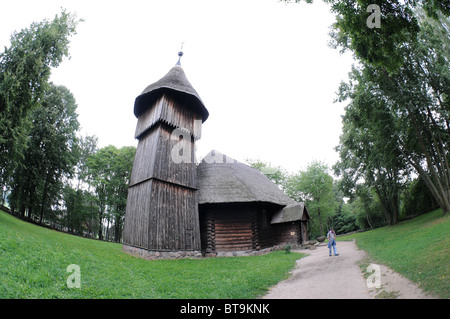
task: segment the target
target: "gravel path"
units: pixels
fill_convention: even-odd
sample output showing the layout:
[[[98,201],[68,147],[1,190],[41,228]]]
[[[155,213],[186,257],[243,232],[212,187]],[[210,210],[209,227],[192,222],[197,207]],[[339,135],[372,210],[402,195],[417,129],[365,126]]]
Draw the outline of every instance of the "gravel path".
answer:
[[[366,262],[364,268],[369,265],[368,256],[365,251],[359,250],[354,242],[338,242],[336,246],[339,256],[329,256],[327,245],[319,246],[313,250],[295,250],[309,255],[298,260],[295,268],[289,278],[272,287],[264,298],[269,299],[369,299],[377,297],[405,299],[418,298],[434,298],[433,296],[427,295],[412,282],[380,264],[381,284],[381,289],[373,288],[369,289],[360,266],[361,262]]]

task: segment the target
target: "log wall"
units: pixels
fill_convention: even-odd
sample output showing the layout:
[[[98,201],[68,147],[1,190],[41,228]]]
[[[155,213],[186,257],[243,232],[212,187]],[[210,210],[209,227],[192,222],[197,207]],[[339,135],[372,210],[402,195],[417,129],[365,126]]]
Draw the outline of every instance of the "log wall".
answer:
[[[290,222],[288,223],[277,224],[273,225],[274,235],[274,244],[277,245],[294,244],[298,244],[302,243],[301,237],[300,222]]]
[[[276,243],[275,236],[275,228],[270,223],[273,212],[273,207],[251,203],[249,204],[226,204],[200,205],[201,241],[202,251],[207,255],[213,255],[218,252],[257,250],[273,247]]]

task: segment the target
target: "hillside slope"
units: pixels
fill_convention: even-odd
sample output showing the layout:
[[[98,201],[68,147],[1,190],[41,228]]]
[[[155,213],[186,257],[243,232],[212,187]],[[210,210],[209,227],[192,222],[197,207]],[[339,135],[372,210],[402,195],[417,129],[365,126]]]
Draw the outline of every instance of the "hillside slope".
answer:
[[[144,260],[125,254],[121,249],[121,244],[117,244],[83,238],[51,230],[27,223],[0,211],[0,298],[81,298],[85,299],[100,298],[255,298],[265,293],[268,288],[286,277],[301,255],[297,253],[286,254],[282,252],[276,252],[261,256],[171,260]],[[72,268],[67,269],[71,265],[79,266],[80,288],[69,286],[76,286],[76,274]]]
[[[359,248],[365,250],[376,261],[385,265],[420,285],[424,290],[435,294],[443,298],[450,298],[450,215],[443,216],[441,209],[431,212],[393,226],[382,227],[374,230],[347,236],[338,237],[338,240],[349,240],[355,238]]]

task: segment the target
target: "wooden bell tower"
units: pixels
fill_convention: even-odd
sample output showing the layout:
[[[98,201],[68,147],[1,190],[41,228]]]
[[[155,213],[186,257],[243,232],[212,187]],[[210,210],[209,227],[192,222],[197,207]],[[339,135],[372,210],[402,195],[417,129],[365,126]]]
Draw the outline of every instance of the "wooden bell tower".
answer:
[[[135,100],[134,113],[138,120],[134,137],[139,139],[129,187],[123,236],[124,250],[143,249],[156,256],[164,256],[164,252],[181,252],[185,255],[200,253],[200,234],[198,210],[196,172],[194,142],[201,136],[201,125],[207,118],[209,114],[200,98],[187,79],[179,61],[162,79],[147,87]],[[184,54],[180,51],[179,58]]]

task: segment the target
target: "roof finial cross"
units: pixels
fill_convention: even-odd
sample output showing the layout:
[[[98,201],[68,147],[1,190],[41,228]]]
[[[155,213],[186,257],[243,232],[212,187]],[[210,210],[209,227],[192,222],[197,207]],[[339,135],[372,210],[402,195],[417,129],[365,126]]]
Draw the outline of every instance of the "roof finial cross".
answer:
[[[183,56],[183,52],[182,51],[184,44],[184,42],[182,42],[180,50],[178,53],[179,58],[177,64],[175,65],[181,66],[181,65],[180,61],[182,56]]]

